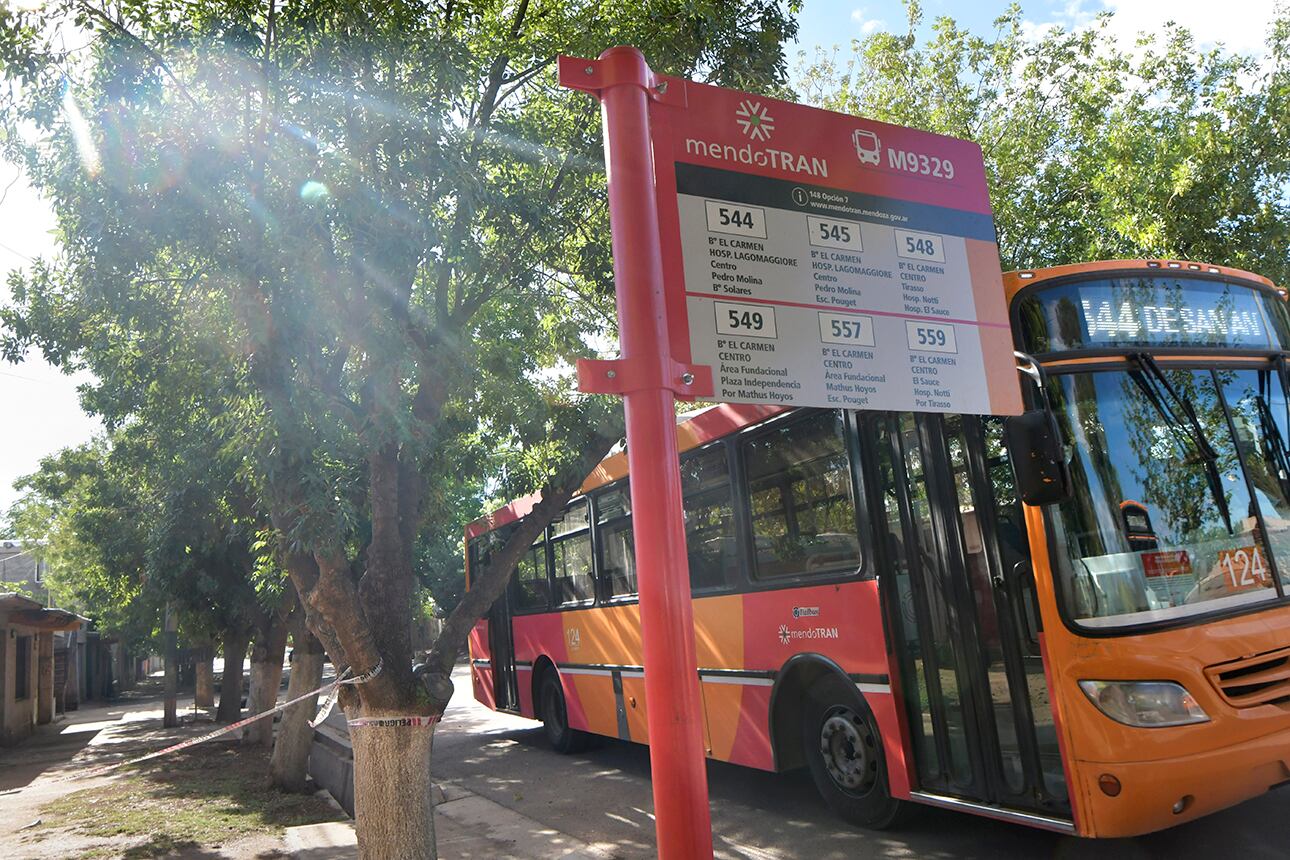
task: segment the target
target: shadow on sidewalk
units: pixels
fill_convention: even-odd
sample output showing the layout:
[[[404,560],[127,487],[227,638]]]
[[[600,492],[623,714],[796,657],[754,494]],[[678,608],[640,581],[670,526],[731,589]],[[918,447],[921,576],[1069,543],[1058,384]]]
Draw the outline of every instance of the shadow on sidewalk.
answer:
[[[48,770],[61,770],[98,735],[102,728],[93,725],[82,728],[76,724],[61,723],[37,727],[34,733],[20,745],[0,752],[0,792],[13,791],[27,786]]]

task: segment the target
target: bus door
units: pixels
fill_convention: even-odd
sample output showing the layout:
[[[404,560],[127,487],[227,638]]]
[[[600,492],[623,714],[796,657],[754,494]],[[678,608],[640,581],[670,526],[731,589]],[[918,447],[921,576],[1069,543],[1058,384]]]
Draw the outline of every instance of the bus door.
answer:
[[[488,615],[489,643],[496,709],[518,712],[519,708],[517,671],[515,662],[512,629],[512,621],[508,603],[508,590],[495,601]]]
[[[1002,445],[1000,418],[905,414],[874,417],[878,479],[885,515],[877,525],[885,534],[885,594],[897,652],[921,791],[1061,817],[1069,815],[1061,763],[1037,641],[1037,614],[1028,569],[1025,527],[1012,490],[1012,472]]]

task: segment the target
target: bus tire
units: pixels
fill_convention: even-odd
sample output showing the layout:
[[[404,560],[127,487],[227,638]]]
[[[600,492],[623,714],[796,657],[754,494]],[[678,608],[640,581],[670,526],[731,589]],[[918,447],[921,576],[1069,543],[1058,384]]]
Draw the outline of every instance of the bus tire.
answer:
[[[587,733],[573,729],[569,726],[566,706],[561,684],[557,674],[553,669],[544,673],[539,689],[539,715],[544,725],[544,732],[553,749],[561,754],[568,754],[580,752],[586,749],[590,738]]]
[[[830,808],[849,823],[870,829],[881,830],[896,827],[907,818],[912,804],[891,797],[880,733],[872,714],[853,684],[834,674],[818,679],[810,688],[805,699],[802,723],[804,756],[817,789]]]

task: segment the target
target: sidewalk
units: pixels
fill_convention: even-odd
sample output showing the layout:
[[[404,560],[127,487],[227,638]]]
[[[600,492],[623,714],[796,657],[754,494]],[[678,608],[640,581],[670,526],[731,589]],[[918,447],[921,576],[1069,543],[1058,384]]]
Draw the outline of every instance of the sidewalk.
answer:
[[[39,727],[23,743],[0,751],[0,857],[33,860],[37,858],[179,856],[209,858],[261,858],[285,856],[282,828],[275,831],[271,820],[242,827],[208,843],[167,842],[172,823],[182,816],[193,817],[193,794],[210,795],[209,801],[228,807],[228,798],[219,796],[210,770],[200,765],[214,756],[230,757],[236,765],[265,754],[242,750],[234,739],[218,739],[144,766],[91,777],[68,779],[98,766],[150,752],[210,730],[214,725],[205,713],[194,718],[191,695],[179,698],[180,727],[162,728],[163,700],[154,688],[129,692],[116,702],[86,704],[59,722]],[[320,815],[302,820],[324,821],[333,814],[322,801],[292,795],[282,806],[293,810],[308,805]],[[124,810],[131,827],[112,831]],[[243,811],[218,808],[222,821]]]
[[[610,844],[592,845],[560,832],[524,815],[451,783],[436,786],[435,828],[438,853],[443,860],[491,860],[502,857],[524,860],[543,860],[547,858],[567,858],[571,860],[612,860],[616,856]],[[301,860],[350,860],[358,856],[353,821],[347,821],[287,828],[286,845],[291,857]]]
[[[43,808],[75,792],[112,784],[120,773],[73,780],[61,779],[104,763],[151,751],[172,742],[210,729],[207,718],[172,729],[161,729],[162,701],[151,689],[109,704],[86,705],[56,724],[41,727],[21,745],[0,751],[0,857],[35,858],[76,857],[90,851],[102,857],[121,856],[121,851],[133,850],[131,857],[148,847],[63,832],[39,837],[51,824]],[[611,860],[618,855],[612,842],[589,843],[472,791],[451,779],[436,786],[435,824],[439,856],[447,860],[570,858],[581,860]],[[170,855],[253,859],[288,855],[306,860],[349,860],[358,856],[353,821],[347,820],[286,827],[285,838],[266,834],[233,840],[214,849]],[[180,699],[180,716],[193,716],[191,696]],[[201,746],[236,748],[235,742],[220,739]],[[467,702],[461,701],[452,710],[457,711]]]

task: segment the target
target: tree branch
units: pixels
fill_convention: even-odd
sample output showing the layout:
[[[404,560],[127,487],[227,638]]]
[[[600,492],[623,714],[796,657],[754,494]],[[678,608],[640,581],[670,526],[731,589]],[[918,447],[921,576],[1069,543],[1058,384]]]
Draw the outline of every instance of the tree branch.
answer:
[[[107,25],[109,29],[125,37],[150,57],[166,75],[177,88],[180,93],[190,104],[195,109],[201,110],[199,102],[179,79],[164,58],[152,47],[102,10],[87,3],[80,3],[81,7],[86,13]]]
[[[614,426],[601,429],[583,447],[577,460],[544,487],[539,500],[483,570],[472,571],[470,588],[447,619],[425,661],[421,674],[431,696],[435,714],[441,712],[447,706],[447,698],[442,698],[446,683],[447,694],[451,695],[450,675],[457,656],[475,624],[503,594],[520,559],[553,518],[562,511],[587,476],[622,437],[622,426],[615,421]]]

